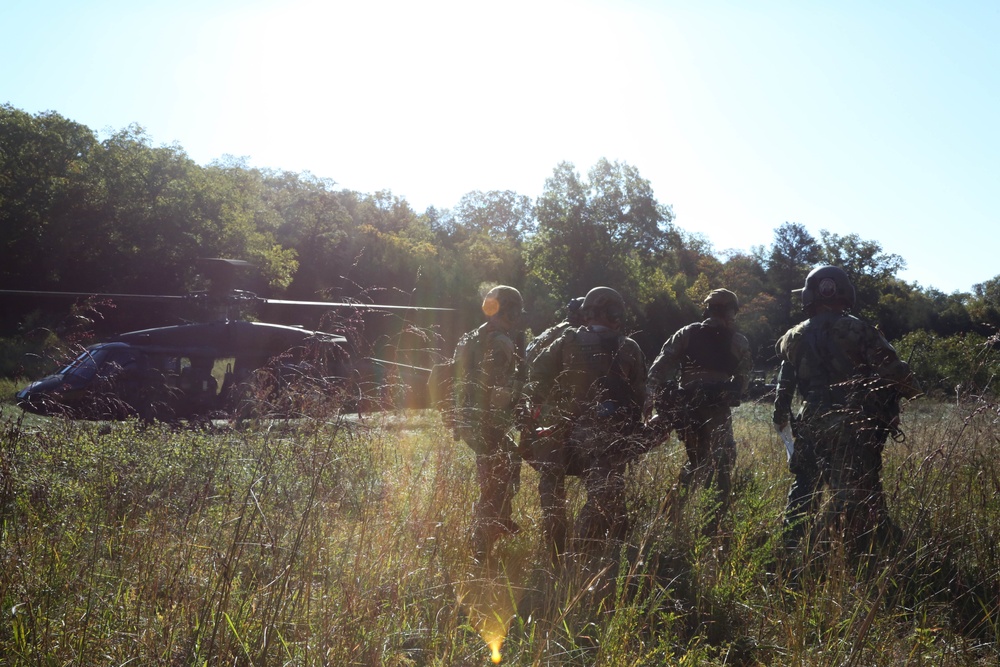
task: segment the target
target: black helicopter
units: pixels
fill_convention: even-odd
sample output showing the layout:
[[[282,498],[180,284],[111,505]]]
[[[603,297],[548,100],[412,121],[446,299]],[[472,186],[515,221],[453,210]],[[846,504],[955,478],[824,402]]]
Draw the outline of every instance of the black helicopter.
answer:
[[[34,382],[16,393],[16,403],[24,410],[41,415],[60,415],[80,419],[124,419],[136,416],[147,422],[240,416],[259,396],[262,383],[272,389],[304,380],[338,394],[343,406],[364,411],[399,402],[385,400],[390,377],[402,378],[403,387],[421,388],[430,369],[373,358],[352,356],[348,337],[300,327],[244,320],[240,314],[248,307],[263,305],[307,306],[327,308],[348,308],[366,311],[423,310],[446,312],[452,309],[336,302],[296,301],[262,298],[249,291],[234,289],[236,270],[251,265],[246,261],[216,258],[201,260],[202,273],[211,281],[209,290],[180,296],[0,290],[2,294],[27,296],[98,297],[113,300],[188,301],[212,312],[212,320],[126,332],[86,348],[61,370]],[[403,392],[411,407],[424,401],[420,391]]]

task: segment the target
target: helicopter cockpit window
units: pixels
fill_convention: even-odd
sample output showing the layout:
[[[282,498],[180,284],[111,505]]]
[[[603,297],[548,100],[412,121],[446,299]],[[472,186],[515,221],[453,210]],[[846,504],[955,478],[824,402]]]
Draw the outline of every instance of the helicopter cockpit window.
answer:
[[[201,357],[182,357],[180,361],[181,372],[179,378],[179,386],[183,391],[201,394],[217,394],[219,390],[219,381],[213,374],[214,359]]]
[[[73,375],[88,379],[92,378],[96,373],[103,356],[103,350],[86,350],[79,355],[68,365],[59,371],[60,374],[67,375]]]
[[[77,376],[85,379],[92,379],[100,371],[106,374],[113,374],[127,368],[134,367],[138,362],[138,355],[135,350],[124,347],[117,347],[113,348],[100,348],[92,350],[86,350],[79,355],[68,365],[60,370],[60,374]]]
[[[102,372],[113,374],[121,371],[135,368],[138,363],[138,355],[135,350],[128,348],[117,348],[106,350],[101,365]]]
[[[157,361],[157,368],[164,373],[169,374],[176,375],[180,373],[180,358],[173,356],[166,356],[162,357],[159,357]]]

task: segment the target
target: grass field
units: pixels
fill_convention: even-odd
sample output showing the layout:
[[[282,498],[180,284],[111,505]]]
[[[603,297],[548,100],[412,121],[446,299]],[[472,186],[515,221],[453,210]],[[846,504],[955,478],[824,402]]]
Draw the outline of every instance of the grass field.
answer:
[[[333,412],[291,422],[254,422],[189,430],[130,422],[109,424],[30,418],[6,404],[0,424],[0,654],[4,665],[486,665],[497,648],[508,665],[995,665],[1000,657],[1000,409],[986,400],[959,405],[916,401],[904,415],[907,442],[887,446],[885,480],[890,510],[905,534],[899,545],[868,557],[855,557],[836,545],[792,568],[775,567],[784,497],[790,480],[780,442],[770,428],[770,405],[746,404],[737,409],[738,468],[733,505],[719,535],[704,537],[701,526],[711,510],[704,495],[678,505],[673,485],[684,456],[676,440],[640,458],[629,470],[630,540],[617,564],[552,572],[541,539],[535,472],[525,464],[515,510],[522,533],[499,544],[496,562],[480,567],[471,558],[467,535],[475,488],[473,454],[444,431],[433,411],[343,419]],[[578,508],[581,491],[574,482],[570,495]]]

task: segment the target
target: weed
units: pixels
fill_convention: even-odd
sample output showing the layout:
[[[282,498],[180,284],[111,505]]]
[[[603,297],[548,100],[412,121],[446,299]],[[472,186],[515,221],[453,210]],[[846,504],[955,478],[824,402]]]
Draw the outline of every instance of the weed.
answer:
[[[962,404],[917,402],[905,414],[906,443],[887,446],[884,478],[890,510],[901,531],[897,542],[857,555],[840,543],[805,545],[793,560],[784,556],[778,537],[788,477],[782,445],[770,427],[769,405],[747,404],[735,412],[739,454],[731,506],[717,533],[704,530],[714,510],[712,493],[696,491],[684,499],[674,487],[684,451],[672,440],[631,464],[629,472],[630,537],[616,558],[553,570],[542,540],[534,471],[525,465],[514,512],[523,532],[501,542],[489,563],[473,563],[467,534],[475,490],[473,454],[447,434],[435,413],[414,412],[348,416],[315,386],[294,397],[270,396],[271,405],[292,406],[302,418],[271,420],[267,408],[235,425],[217,424],[186,430],[131,421],[116,424],[28,419],[9,411],[0,424],[0,652],[8,665],[51,664],[457,665],[488,664],[494,647],[510,665],[986,665],[1000,658],[1000,464],[996,452],[998,407],[984,399]],[[575,480],[569,484],[570,506],[577,512],[583,496]]]

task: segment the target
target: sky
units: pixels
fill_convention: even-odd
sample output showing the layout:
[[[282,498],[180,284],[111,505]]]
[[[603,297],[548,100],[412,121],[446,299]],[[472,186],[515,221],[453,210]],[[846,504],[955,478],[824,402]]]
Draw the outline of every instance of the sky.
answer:
[[[51,110],[91,128],[102,137],[137,123],[155,145],[178,145],[200,165],[234,155],[254,167],[307,172],[360,192],[391,191],[418,211],[453,208],[468,191],[511,190],[536,199],[559,162],[571,162],[582,176],[601,158],[633,165],[652,186],[658,201],[672,207],[677,227],[705,236],[719,253],[770,246],[780,224],[798,222],[811,233],[856,234],[905,259],[904,280],[951,294],[1000,275],[996,204],[1000,175],[1000,1],[905,1],[509,0],[501,4],[443,0],[88,0],[7,0],[0,8],[0,102],[33,114]]]

